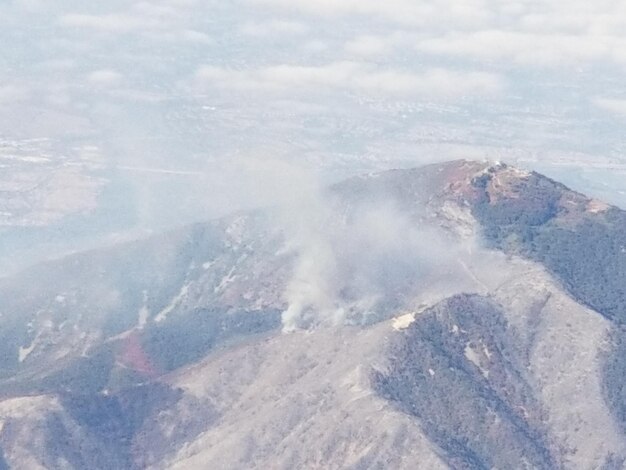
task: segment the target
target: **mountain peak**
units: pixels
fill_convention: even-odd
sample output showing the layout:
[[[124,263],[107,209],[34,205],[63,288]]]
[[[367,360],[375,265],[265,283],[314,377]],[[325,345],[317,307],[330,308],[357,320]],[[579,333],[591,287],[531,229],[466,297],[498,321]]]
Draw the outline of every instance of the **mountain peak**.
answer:
[[[17,468],[28,466],[19,456],[32,455],[46,469],[62,453],[75,468],[205,468],[295,467],[378,466],[400,468],[516,468],[521,460],[533,468],[619,468],[626,458],[624,391],[626,344],[626,217],[623,211],[586,197],[542,175],[497,162],[457,160],[413,169],[392,170],[349,179],[332,187],[320,200],[321,207],[288,209],[287,223],[271,211],[239,214],[157,236],[40,265],[18,276],[0,280],[0,412],[0,455]],[[48,448],[34,449],[28,437],[35,429]],[[579,404],[573,417],[568,402],[573,399]],[[44,403],[55,404],[50,413],[40,412]]]

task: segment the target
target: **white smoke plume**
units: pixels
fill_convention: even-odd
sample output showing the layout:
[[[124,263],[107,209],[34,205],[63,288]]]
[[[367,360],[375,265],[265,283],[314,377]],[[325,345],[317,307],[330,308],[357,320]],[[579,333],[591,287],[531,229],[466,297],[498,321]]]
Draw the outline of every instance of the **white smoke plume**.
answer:
[[[334,325],[348,323],[366,323],[404,307],[414,298],[412,294],[420,290],[433,270],[441,270],[455,260],[456,249],[445,246],[446,240],[398,207],[390,197],[368,203],[348,203],[328,193],[320,192],[310,195],[285,211],[283,222],[287,228],[288,249],[296,258],[293,274],[286,287],[284,298],[288,306],[282,316],[284,332],[288,332],[318,324]]]

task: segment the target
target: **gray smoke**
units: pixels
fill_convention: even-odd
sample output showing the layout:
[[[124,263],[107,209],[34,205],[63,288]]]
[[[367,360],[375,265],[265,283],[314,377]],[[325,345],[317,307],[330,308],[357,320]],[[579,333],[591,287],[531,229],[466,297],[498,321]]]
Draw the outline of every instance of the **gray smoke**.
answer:
[[[330,325],[368,322],[407,306],[434,270],[440,271],[455,262],[459,248],[431,227],[424,226],[399,209],[392,199],[378,200],[374,203],[346,205],[325,191],[309,195],[283,212],[283,222],[287,228],[288,249],[296,258],[293,274],[283,294],[288,307],[282,314],[283,328],[286,332],[316,324]]]

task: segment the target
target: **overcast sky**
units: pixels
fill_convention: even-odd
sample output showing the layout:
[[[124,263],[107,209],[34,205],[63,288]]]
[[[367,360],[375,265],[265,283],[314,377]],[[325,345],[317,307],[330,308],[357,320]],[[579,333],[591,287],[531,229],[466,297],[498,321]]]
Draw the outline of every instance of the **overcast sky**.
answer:
[[[128,186],[139,223],[150,225],[161,219],[188,221],[255,204],[271,203],[287,196],[293,188],[281,178],[293,167],[308,169],[330,179],[353,173],[462,157],[499,159],[548,172],[579,188],[619,203],[624,202],[626,98],[626,3],[619,1],[546,0],[536,1],[482,0],[255,0],[203,1],[187,0],[86,2],[75,0],[20,0],[0,3],[0,156],[45,154],[49,164],[76,165],[102,188],[118,177]],[[5,177],[16,167],[4,163]]]

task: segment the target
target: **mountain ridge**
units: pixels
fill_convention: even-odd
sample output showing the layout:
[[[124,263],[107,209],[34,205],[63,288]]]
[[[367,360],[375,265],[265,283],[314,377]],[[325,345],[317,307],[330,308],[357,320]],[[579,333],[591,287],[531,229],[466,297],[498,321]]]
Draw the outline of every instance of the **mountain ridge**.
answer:
[[[0,280],[0,319],[4,376],[0,380],[0,447],[10,468],[39,465],[45,468],[195,468],[212,464],[224,468],[382,468],[490,468],[524,464],[524,468],[621,468],[626,458],[624,389],[624,296],[620,287],[626,264],[620,251],[625,212],[584,196],[538,174],[487,162],[456,161],[410,170],[397,170],[353,178],[330,187],[301,218],[252,212],[192,226],[145,240],[41,265],[12,278]],[[26,437],[34,425],[47,444],[36,453]],[[284,334],[285,312],[297,301],[292,333]],[[335,223],[331,231],[319,230],[319,221]],[[562,249],[583,233],[574,250]],[[568,408],[567,397],[577,397],[578,407]],[[55,434],[68,436],[68,445],[55,441]]]

